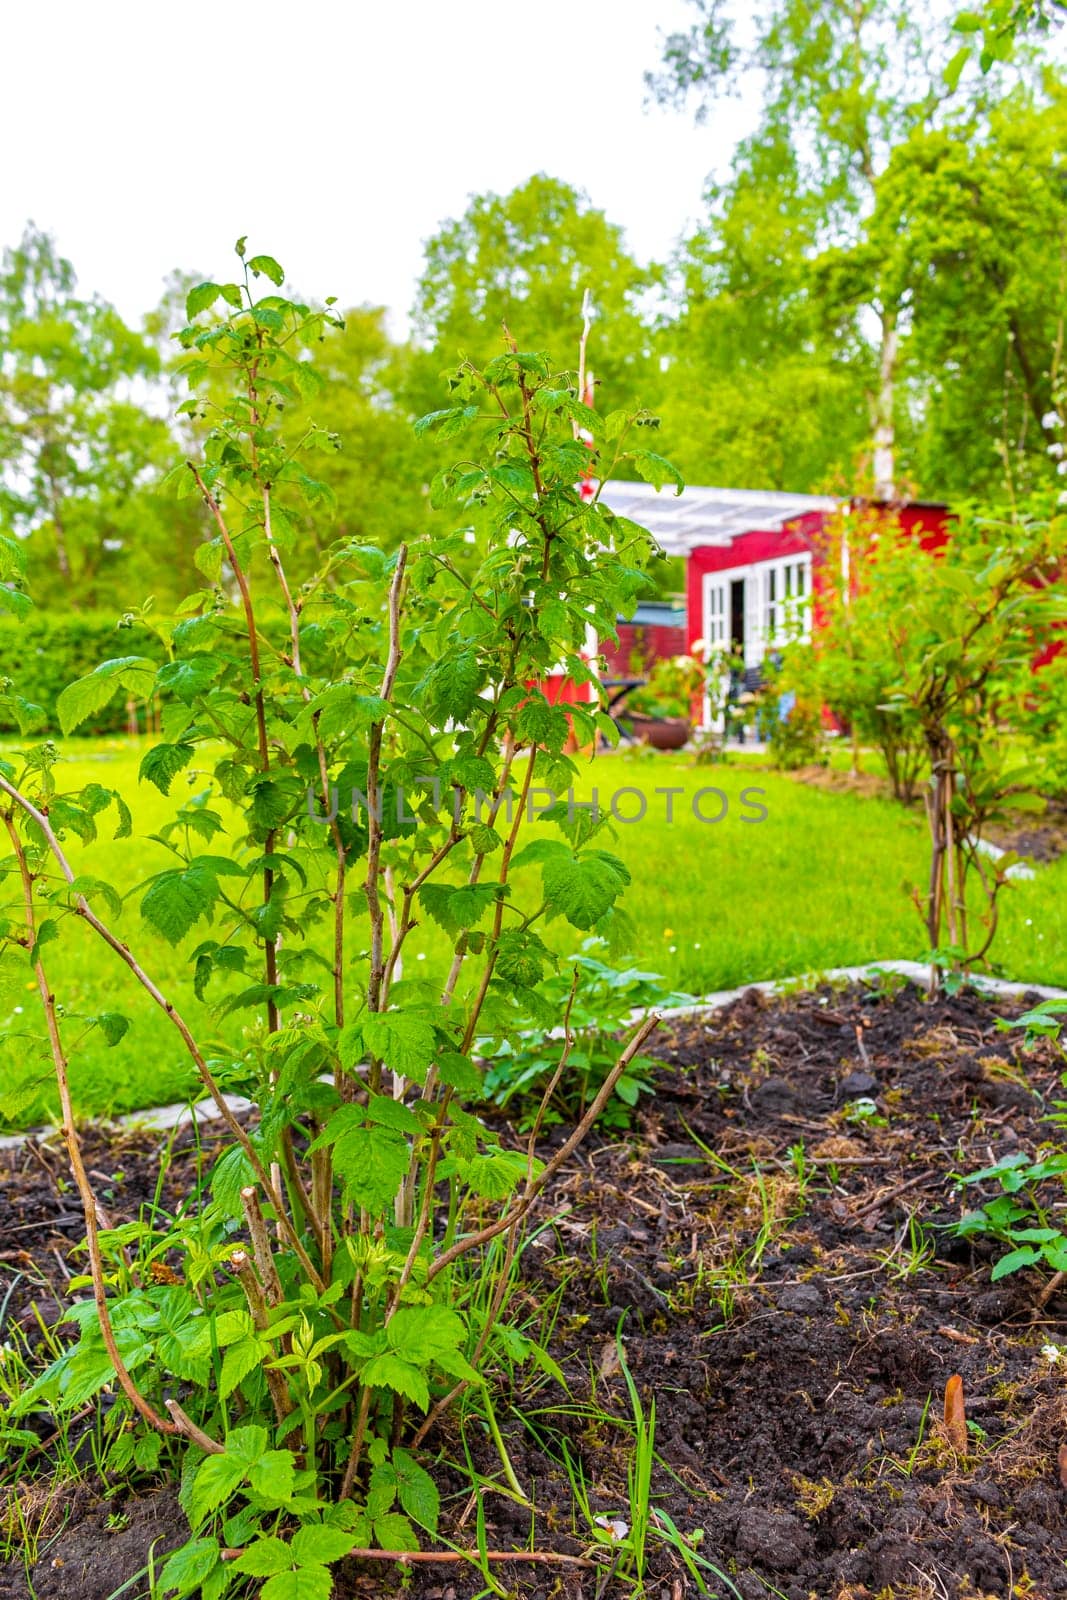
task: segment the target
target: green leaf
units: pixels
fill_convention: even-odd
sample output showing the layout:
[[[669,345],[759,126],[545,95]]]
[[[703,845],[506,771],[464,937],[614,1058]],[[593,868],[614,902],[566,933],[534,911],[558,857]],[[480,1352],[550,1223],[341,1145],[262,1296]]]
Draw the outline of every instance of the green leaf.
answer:
[[[284,273],[283,269],[276,259],[266,254],[260,254],[249,259],[247,265],[255,276],[264,275],[276,286],[280,287],[284,280]]]
[[[427,1020],[399,1011],[366,1014],[362,1019],[362,1032],[366,1048],[393,1071],[421,1082],[434,1056],[436,1043],[435,1029]]]
[[[295,1461],[292,1453],[287,1450],[274,1450],[267,1452],[249,1467],[248,1472],[250,1487],[258,1495],[271,1502],[282,1504],[289,1500],[293,1492],[295,1472]]]
[[[244,1462],[228,1453],[207,1455],[197,1468],[189,1500],[188,1513],[191,1524],[198,1525],[234,1494],[247,1475]]]
[[[675,486],[676,495],[680,495],[684,487],[684,481],[677,469],[665,458],[650,451],[634,451],[631,457],[635,467],[643,479],[654,486],[657,491],[662,490],[669,482]]]
[[[254,1577],[268,1577],[293,1567],[293,1560],[289,1545],[276,1536],[266,1536],[247,1547],[232,1564],[232,1570]]]
[[[442,1051],[437,1058],[437,1069],[440,1080],[445,1084],[453,1088],[465,1099],[480,1098],[484,1095],[484,1085],[481,1073],[468,1056],[452,1051]]]
[[[1031,1246],[1024,1246],[1009,1252],[995,1263],[990,1273],[991,1281],[995,1281],[1026,1266],[1035,1265],[1041,1258],[1041,1251]]]
[[[374,1525],[375,1538],[383,1550],[414,1551],[419,1549],[418,1539],[408,1519],[400,1513],[391,1512],[375,1520]]]
[[[162,1444],[162,1436],[154,1431],[150,1431],[141,1435],[136,1441],[133,1454],[134,1463],[142,1472],[154,1472],[158,1467]]]
[[[223,1361],[219,1383],[219,1395],[224,1398],[230,1394],[248,1374],[260,1366],[266,1353],[266,1347],[254,1338],[249,1337],[242,1340],[227,1349]]]
[[[183,743],[165,743],[156,746],[146,752],[140,764],[138,777],[142,780],[146,779],[152,783],[165,795],[169,794],[171,782],[176,775],[189,765],[195,753],[195,746]]]
[[[447,655],[437,662],[419,685],[417,692],[423,696],[426,713],[432,722],[454,721],[461,724],[477,702],[485,676],[474,651],[458,651]]]
[[[419,900],[431,918],[451,936],[474,927],[492,907],[501,895],[501,887],[496,884],[470,884],[466,885],[424,884],[419,892]]]
[[[218,881],[212,871],[195,863],[184,869],[172,869],[159,874],[151,883],[142,899],[140,909],[142,917],[172,944],[178,944],[199,920],[210,917],[219,893]]]
[[[117,1045],[126,1034],[130,1027],[130,1019],[122,1014],[111,1012],[104,1012],[94,1015],[89,1019],[91,1023],[100,1029],[109,1047]]]
[[[260,1592],[259,1600],[329,1600],[333,1590],[333,1580],[328,1568],[320,1566],[310,1566],[277,1574],[270,1578]]]
[[[419,1121],[409,1106],[388,1096],[370,1094],[365,1107],[356,1108],[368,1120],[378,1125],[417,1137],[422,1131]]]
[[[205,653],[201,653],[164,664],[158,671],[156,685],[160,692],[173,694],[185,703],[190,703],[214,682],[226,665],[221,658]]]
[[[430,1401],[428,1383],[425,1375],[418,1367],[394,1354],[385,1353],[368,1359],[361,1371],[361,1380],[366,1386],[388,1389],[403,1395],[424,1411],[428,1410]]]
[[[342,1529],[321,1524],[306,1523],[294,1534],[291,1548],[294,1559],[301,1565],[329,1565],[343,1558],[354,1546],[356,1542],[352,1534]]]
[[[604,851],[590,851],[579,857],[548,859],[542,865],[544,889],[550,912],[563,915],[572,926],[582,930],[591,929],[613,905],[618,896],[630,881],[630,872],[622,861]]]
[[[220,1563],[220,1548],[216,1538],[205,1538],[191,1541],[169,1555],[161,1570],[159,1579],[161,1592],[175,1594],[179,1600],[198,1593],[205,1580]]]
[[[462,1319],[455,1311],[443,1306],[403,1307],[393,1315],[386,1327],[386,1335],[391,1348],[406,1358],[421,1365],[430,1365],[441,1354],[458,1349],[466,1340],[466,1329]]]
[[[453,437],[469,425],[480,414],[477,404],[440,409],[418,418],[414,425],[414,432],[418,438],[433,430],[443,440]]]
[[[354,1129],[343,1135],[334,1146],[334,1168],[345,1185],[346,1199],[378,1216],[391,1205],[407,1172],[410,1161],[410,1151],[407,1142],[401,1134],[391,1129],[374,1127]]]
[[[221,286],[213,282],[205,281],[194,287],[188,294],[186,298],[186,315],[189,322],[193,321],[201,312],[210,308],[220,296],[222,292]]]
[[[943,73],[943,79],[949,90],[954,91],[957,87],[963,72],[973,54],[970,46],[964,46],[953,55],[944,68]]]
[[[432,1535],[436,1533],[440,1510],[440,1499],[439,1492],[432,1478],[414,1459],[408,1452],[398,1448],[393,1453],[392,1461],[397,1479],[399,1500],[402,1508],[412,1519]]]
[[[543,746],[554,752],[560,752],[570,733],[570,726],[565,712],[561,707],[549,704],[543,695],[533,695],[519,710],[514,723],[516,735],[522,742]]]
[[[119,689],[125,689],[134,699],[144,699],[151,695],[155,683],[156,665],[143,657],[123,657],[105,661],[90,674],[67,686],[58,696],[56,704],[62,731],[67,734],[106,707]]]

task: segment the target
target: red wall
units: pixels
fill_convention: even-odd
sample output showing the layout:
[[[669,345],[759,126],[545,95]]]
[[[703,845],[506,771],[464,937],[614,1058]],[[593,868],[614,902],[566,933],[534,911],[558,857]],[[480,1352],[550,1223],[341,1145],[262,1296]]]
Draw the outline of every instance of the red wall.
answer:
[[[794,519],[784,529],[775,531],[753,530],[735,537],[728,546],[698,547],[691,552],[687,562],[687,608],[689,644],[703,636],[703,578],[706,573],[721,572],[810,550],[815,554],[813,585],[816,600],[814,620],[817,628],[819,621],[817,598],[821,587],[820,574],[821,536],[834,514],[816,510]],[[930,505],[883,507],[887,519],[909,536],[918,535],[924,548],[936,550],[948,542],[948,513],[944,507]]]
[[[643,625],[632,623],[619,623],[617,645],[609,640],[601,641],[601,651],[606,664],[606,676],[614,678],[626,678],[634,676],[633,657],[639,657],[641,664],[637,668],[637,675],[646,675],[654,661],[688,653],[687,628],[683,625],[673,626]]]

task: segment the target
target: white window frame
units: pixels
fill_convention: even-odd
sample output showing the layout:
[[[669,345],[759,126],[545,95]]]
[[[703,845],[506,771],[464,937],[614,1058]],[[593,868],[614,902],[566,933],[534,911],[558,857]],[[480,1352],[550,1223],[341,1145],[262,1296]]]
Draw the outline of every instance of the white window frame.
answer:
[[[760,643],[764,654],[796,638],[806,641],[811,637],[812,558],[811,552],[796,552],[786,556],[757,564],[756,571],[760,588]]]

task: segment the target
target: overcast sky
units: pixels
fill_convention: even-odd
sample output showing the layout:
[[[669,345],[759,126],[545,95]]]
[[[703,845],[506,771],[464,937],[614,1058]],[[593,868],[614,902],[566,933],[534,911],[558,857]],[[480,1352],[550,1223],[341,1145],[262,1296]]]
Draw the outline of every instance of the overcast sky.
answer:
[[[403,330],[420,267],[422,242],[474,192],[506,191],[539,169],[576,184],[625,231],[640,259],[662,258],[699,209],[705,176],[726,161],[752,110],[730,102],[700,129],[683,115],[646,107],[642,73],[659,61],[657,34],[692,18],[684,0],[309,0],[161,4],[159,0],[37,0],[4,13],[5,75],[0,107],[0,245],[15,243],[28,217],[53,233],[77,270],[82,291],[98,290],[134,321],[158,301],[167,271],[180,266],[211,276],[227,273],[234,238],[247,232],[251,247],[275,254],[304,293],[390,306],[396,332]]]

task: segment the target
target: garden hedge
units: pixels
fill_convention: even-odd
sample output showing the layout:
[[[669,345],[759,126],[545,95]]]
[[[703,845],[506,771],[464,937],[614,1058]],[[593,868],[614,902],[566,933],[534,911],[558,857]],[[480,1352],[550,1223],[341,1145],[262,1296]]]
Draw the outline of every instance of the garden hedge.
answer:
[[[55,614],[34,613],[21,622],[11,618],[0,619],[0,679],[14,679],[22,696],[43,709],[46,720],[37,731],[56,735],[60,731],[56,708],[57,696],[68,683],[91,672],[102,661],[112,657],[143,654],[154,660],[161,659],[159,639],[140,625],[120,626],[113,613],[94,612]],[[118,697],[98,714],[84,728],[86,734],[125,732],[128,712],[123,697]],[[0,710],[0,733],[18,734],[18,727]],[[143,730],[145,707],[139,707],[139,723]]]

